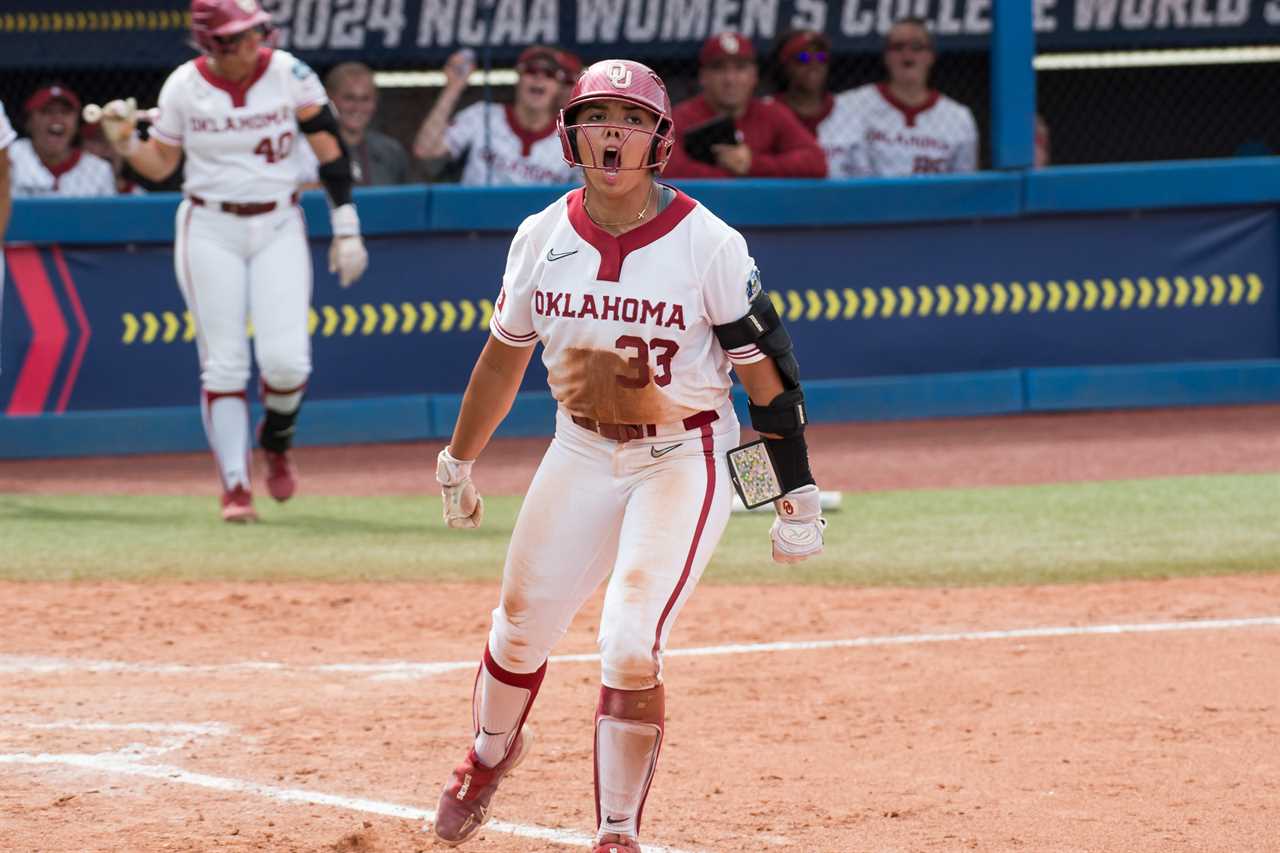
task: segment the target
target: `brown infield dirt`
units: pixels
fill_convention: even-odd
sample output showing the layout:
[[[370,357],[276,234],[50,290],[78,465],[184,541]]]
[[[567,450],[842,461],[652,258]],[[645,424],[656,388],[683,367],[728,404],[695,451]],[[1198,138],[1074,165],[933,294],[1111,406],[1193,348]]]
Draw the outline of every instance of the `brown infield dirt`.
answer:
[[[1273,853],[1280,845],[1280,573],[1250,576],[1014,588],[919,589],[705,586],[694,595],[672,636],[671,649],[868,638],[867,642],[815,648],[746,648],[735,653],[668,657],[668,736],[645,814],[646,849],[671,851],[774,851],[1101,853],[1188,851]],[[470,689],[497,590],[496,584],[143,583],[0,584],[6,607],[0,631],[0,847],[6,851],[316,851],[386,853],[445,849],[421,828],[470,733]],[[810,438],[823,488],[874,490],[1280,470],[1280,407],[1242,407],[815,427]],[[593,817],[591,750],[597,662],[554,659],[533,715],[538,744],[496,799],[495,821],[464,849],[478,851],[585,851]],[[207,493],[214,473],[204,454],[0,464],[0,491]],[[436,444],[301,449],[298,454],[310,494],[412,493],[430,489]],[[477,472],[482,490],[520,494],[546,440],[495,442]],[[592,653],[599,598],[585,608],[556,654]],[[1270,624],[1188,624],[1253,617]],[[435,671],[395,663],[453,663]]]

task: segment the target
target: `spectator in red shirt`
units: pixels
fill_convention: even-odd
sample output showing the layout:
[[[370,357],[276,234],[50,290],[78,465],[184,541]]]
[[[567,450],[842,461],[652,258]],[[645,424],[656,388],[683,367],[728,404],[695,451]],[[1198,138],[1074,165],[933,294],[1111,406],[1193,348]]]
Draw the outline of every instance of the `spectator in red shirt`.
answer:
[[[791,110],[805,127],[817,137],[819,126],[832,113],[834,98],[827,88],[831,42],[825,34],[810,30],[791,30],[779,35],[775,45],[772,66],[777,93],[775,99]]]
[[[674,178],[784,177],[825,177],[827,173],[825,156],[813,137],[788,108],[773,100],[753,97],[759,77],[752,42],[740,33],[727,32],[710,36],[699,52],[699,82],[703,93],[678,104],[674,110],[676,142],[664,176]],[[718,116],[728,116],[734,120],[738,143],[712,145],[714,164],[692,159],[684,145],[684,134]]]

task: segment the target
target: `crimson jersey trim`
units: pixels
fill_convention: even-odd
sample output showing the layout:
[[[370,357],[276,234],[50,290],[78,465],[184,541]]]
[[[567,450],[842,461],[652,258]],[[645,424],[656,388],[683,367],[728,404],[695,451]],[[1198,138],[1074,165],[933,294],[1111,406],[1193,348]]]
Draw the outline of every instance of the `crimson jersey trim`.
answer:
[[[545,129],[539,131],[526,128],[518,121],[513,105],[507,104],[504,109],[505,118],[511,130],[521,143],[522,156],[527,157],[531,155],[533,145],[538,142],[553,135],[557,132],[557,126],[555,120],[551,121]]]
[[[613,235],[599,227],[587,214],[584,203],[585,191],[585,187],[570,192],[567,203],[569,221],[578,235],[599,252],[601,258],[597,274],[597,280],[619,282],[622,265],[627,255],[651,244],[672,231],[696,207],[697,202],[677,189],[675,199],[652,219],[639,227],[620,236]]]
[[[940,93],[936,90],[930,90],[926,100],[920,105],[916,107],[909,106],[895,97],[885,83],[879,83],[875,85],[882,98],[891,106],[900,111],[903,115],[907,126],[911,127],[915,126],[917,116],[935,106],[940,98]]]
[[[270,64],[272,53],[271,48],[260,48],[255,69],[243,82],[233,82],[218,75],[208,66],[208,56],[198,57],[195,61],[195,67],[202,77],[211,85],[227,93],[232,99],[233,107],[240,108],[246,106],[248,90],[264,76]]]

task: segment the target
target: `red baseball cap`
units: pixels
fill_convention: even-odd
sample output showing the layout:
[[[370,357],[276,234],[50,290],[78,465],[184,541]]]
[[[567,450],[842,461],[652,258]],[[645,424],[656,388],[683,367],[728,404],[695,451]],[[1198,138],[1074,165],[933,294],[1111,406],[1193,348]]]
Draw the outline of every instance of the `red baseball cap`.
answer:
[[[754,61],[756,57],[754,46],[752,42],[741,33],[727,31],[710,36],[703,44],[699,52],[699,63],[704,66],[716,62],[726,60],[733,60]]]
[[[829,52],[831,48],[830,39],[824,34],[817,31],[807,30],[796,33],[784,44],[779,54],[779,59],[783,62],[788,62],[807,49],[815,49],[821,51]]]
[[[570,79],[576,81],[582,73],[584,68],[582,60],[575,54],[564,50],[557,51],[559,64],[570,75]]]
[[[74,91],[61,84],[56,83],[44,87],[38,90],[29,97],[24,104],[24,111],[28,113],[38,111],[54,100],[60,100],[67,104],[78,113],[81,108],[81,101]]]

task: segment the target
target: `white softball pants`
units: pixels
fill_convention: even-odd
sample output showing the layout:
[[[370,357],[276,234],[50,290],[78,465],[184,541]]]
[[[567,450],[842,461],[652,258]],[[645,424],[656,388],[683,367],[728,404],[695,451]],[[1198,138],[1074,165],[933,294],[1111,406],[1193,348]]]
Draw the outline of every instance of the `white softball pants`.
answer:
[[[562,411],[557,414],[557,432],[534,477],[516,522],[504,570],[501,602],[494,612],[488,647],[498,665],[514,673],[532,673],[544,662],[587,598],[610,573],[597,642],[602,656],[602,682],[618,690],[643,690],[661,683],[663,654],[671,628],[706,567],[729,519],[732,493],[724,453],[739,442],[739,426],[730,404],[724,405],[719,419],[708,426],[619,444],[576,425]],[[657,457],[653,453],[678,445]]]
[[[250,351],[247,324],[252,319],[255,349],[260,375],[271,388],[292,389],[305,385],[311,370],[310,340],[307,326],[313,278],[304,218],[299,206],[286,204],[266,214],[242,217],[185,200],[178,206],[174,264],[180,288],[194,319],[202,385],[206,392],[231,393],[245,390],[250,374]]]

